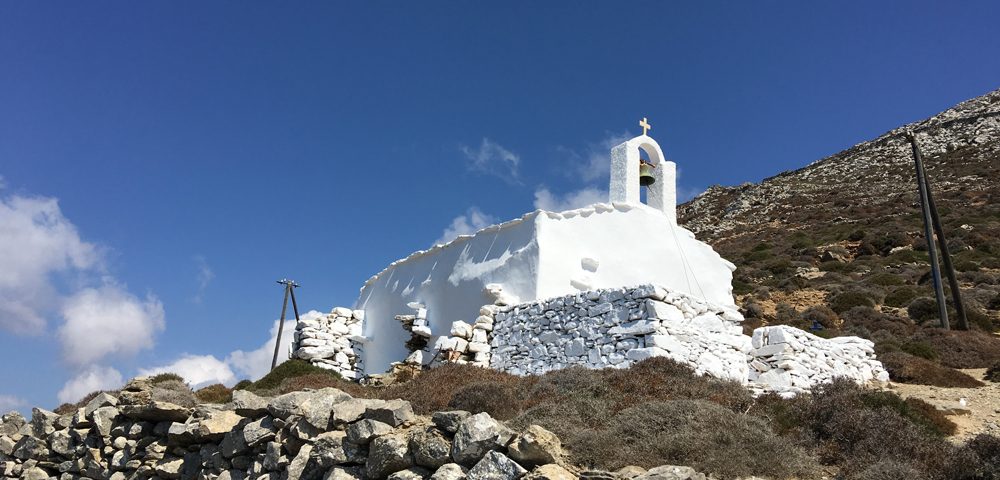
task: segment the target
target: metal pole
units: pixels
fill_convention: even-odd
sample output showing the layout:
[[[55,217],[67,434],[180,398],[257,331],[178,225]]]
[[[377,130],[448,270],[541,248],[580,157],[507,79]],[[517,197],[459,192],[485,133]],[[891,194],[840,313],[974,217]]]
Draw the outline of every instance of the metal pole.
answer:
[[[910,141],[914,158],[919,193],[924,224],[925,235],[927,243],[936,299],[938,305],[941,327],[948,330],[950,327],[941,279],[940,271],[932,229],[933,222],[931,216],[927,189],[921,153],[914,133],[908,132],[907,137]]]
[[[957,328],[961,330],[969,330],[967,317],[962,298],[959,283],[958,283],[943,229],[938,213],[929,180],[925,169],[924,174],[924,181],[926,188],[929,209],[930,209],[934,229],[941,251],[941,257],[952,295],[958,319],[958,323]]]
[[[284,282],[285,288],[282,310],[280,315],[279,326],[272,362],[271,369],[272,370],[276,367],[278,355],[281,343],[281,338],[288,300],[289,294],[291,290],[291,285]],[[283,283],[280,281],[277,283]]]

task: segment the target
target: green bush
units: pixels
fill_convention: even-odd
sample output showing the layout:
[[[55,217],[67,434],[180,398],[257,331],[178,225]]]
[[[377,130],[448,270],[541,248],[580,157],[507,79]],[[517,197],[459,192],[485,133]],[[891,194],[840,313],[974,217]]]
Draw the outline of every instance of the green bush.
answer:
[[[744,256],[744,260],[749,263],[762,261],[769,259],[773,257],[773,252],[766,250],[760,251],[753,251],[748,253]]]
[[[273,370],[246,389],[258,393],[274,393],[278,391],[283,381],[287,379],[309,375],[323,375],[340,380],[340,375],[332,371],[315,366],[309,362],[297,359],[291,359],[276,366]]]
[[[962,261],[957,261],[954,265],[955,270],[961,272],[975,272],[980,270],[980,265],[973,261],[967,260]]]
[[[940,356],[936,349],[928,343],[923,341],[910,341],[900,345],[900,350],[914,356],[933,361],[938,360]]]
[[[830,308],[824,305],[811,306],[802,313],[802,318],[811,326],[814,322],[818,322],[822,326],[827,329],[835,329],[840,327],[843,323],[837,314]]]
[[[832,297],[829,301],[829,307],[834,311],[838,313],[844,312],[852,308],[861,306],[866,307],[874,307],[876,303],[868,293],[855,290],[850,290]]]
[[[935,320],[939,319],[939,310],[936,300],[928,297],[919,297],[910,302],[907,308],[907,313],[910,318],[916,322],[921,323],[931,320]]]
[[[253,382],[249,379],[245,379],[240,381],[233,387],[234,392],[236,390],[247,390],[253,386]]]
[[[919,295],[918,290],[912,287],[901,287],[892,290],[889,294],[887,294],[883,302],[885,305],[898,308],[906,306],[915,298]]]
[[[987,308],[991,310],[1000,310],[1000,294],[998,294],[989,301],[987,305]]]
[[[905,280],[899,276],[889,273],[880,273],[870,276],[867,280],[868,283],[881,286],[897,286],[905,284]]]

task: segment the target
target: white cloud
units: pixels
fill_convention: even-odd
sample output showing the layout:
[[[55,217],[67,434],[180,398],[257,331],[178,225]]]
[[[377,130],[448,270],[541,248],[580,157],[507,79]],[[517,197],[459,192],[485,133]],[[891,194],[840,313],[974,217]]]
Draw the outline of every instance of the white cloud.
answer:
[[[626,132],[618,133],[607,132],[603,139],[595,143],[590,143],[581,150],[572,149],[565,147],[557,147],[557,152],[565,156],[568,164],[563,170],[568,177],[579,180],[583,183],[588,183],[608,178],[610,174],[610,151],[614,147],[632,137]]]
[[[565,193],[561,195],[552,193],[549,189],[543,186],[536,189],[534,205],[536,209],[558,212],[579,208],[596,203],[604,203],[608,202],[608,194],[607,190],[594,187],[588,187],[578,190]]]
[[[85,272],[98,273],[104,269],[96,246],[81,239],[74,225],[63,216],[56,200],[52,198],[15,196],[0,198],[0,298],[0,329],[19,334],[42,334],[46,326],[46,315],[51,305],[57,305],[58,292],[53,283],[53,276]]]
[[[112,367],[105,367],[93,365],[68,381],[58,393],[58,399],[60,403],[72,403],[78,401],[91,392],[101,390],[112,390],[120,388],[124,383],[121,373]]]
[[[0,394],[0,414],[8,412],[28,405],[24,399],[11,395]],[[0,177],[0,181],[2,181],[2,177]],[[0,187],[2,187],[1,183]]]
[[[227,363],[210,355],[193,355],[185,354],[179,359],[170,364],[152,368],[139,370],[139,375],[153,375],[161,373],[174,373],[180,375],[194,389],[213,384],[222,383],[230,386],[234,384],[236,380],[235,374]]]
[[[269,372],[274,352],[277,336],[279,320],[275,320],[270,332],[270,339],[258,348],[251,351],[238,350],[231,353],[226,359],[226,363],[243,378],[254,380],[261,378]],[[294,320],[286,320],[282,334],[282,343],[278,355],[278,364],[282,363],[288,360],[295,324]],[[318,311],[312,310],[301,315],[300,318],[304,320],[311,319],[317,319],[325,315]]]
[[[199,304],[203,301],[204,294],[209,284],[214,277],[214,273],[208,265],[207,262],[203,256],[198,255],[194,257],[198,270],[196,278],[197,286],[197,291],[192,301]]]
[[[469,161],[468,169],[484,173],[494,175],[510,183],[518,183],[520,156],[502,146],[484,137],[478,149],[463,145],[459,148]]]
[[[65,359],[75,365],[83,366],[94,362],[108,355],[131,355],[154,346],[154,335],[165,328],[163,305],[152,294],[142,301],[116,285],[108,284],[97,288],[85,288],[75,293],[65,301],[62,311],[65,322],[59,329],[57,334],[63,346]]]
[[[495,224],[497,221],[496,217],[484,213],[476,207],[470,207],[465,213],[454,218],[451,223],[442,233],[439,239],[435,241],[435,244],[443,244],[452,241],[460,235],[470,234],[488,226]]]

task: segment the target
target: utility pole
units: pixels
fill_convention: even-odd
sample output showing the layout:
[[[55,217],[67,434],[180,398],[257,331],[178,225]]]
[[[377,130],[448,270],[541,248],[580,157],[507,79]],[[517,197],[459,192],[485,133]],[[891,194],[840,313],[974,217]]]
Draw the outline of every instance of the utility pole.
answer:
[[[933,221],[930,206],[929,192],[923,165],[922,156],[916,140],[916,134],[908,131],[906,135],[910,142],[914,158],[919,195],[923,217],[924,227],[932,273],[935,294],[938,306],[941,327],[946,330],[950,329],[946,301],[944,295],[936,249],[934,244]]]
[[[957,320],[959,330],[969,330],[968,321],[960,288],[947,244],[946,238],[933,195],[928,176],[926,170],[924,170],[924,183],[926,187],[927,198],[935,233],[941,253],[941,259],[943,263],[944,270],[948,280],[951,293],[956,312]]]
[[[279,327],[272,361],[271,370],[275,368],[277,364],[278,356],[281,344],[281,340],[289,296],[292,299],[293,309],[296,321],[299,322],[299,315],[294,294],[294,288],[300,287],[294,280],[283,279],[276,282],[280,284],[284,285],[284,297],[279,322]]]

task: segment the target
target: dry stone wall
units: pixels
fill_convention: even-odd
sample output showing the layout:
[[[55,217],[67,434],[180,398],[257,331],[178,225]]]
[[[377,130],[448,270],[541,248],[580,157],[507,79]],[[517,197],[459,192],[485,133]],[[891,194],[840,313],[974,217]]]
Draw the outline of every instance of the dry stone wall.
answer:
[[[888,382],[889,375],[880,362],[875,359],[873,342],[857,337],[840,337],[825,339],[796,328],[781,325],[758,328],[753,332],[750,371],[751,388],[759,392],[772,391],[788,396],[806,391],[813,385],[830,382],[836,377],[845,377],[853,379],[859,383],[866,383],[873,380]]]
[[[383,480],[572,480],[577,478],[630,478],[634,480],[673,478],[704,480],[705,476],[687,467],[663,466],[646,471],[631,466],[628,477],[620,477],[611,472],[584,472],[568,464],[559,437],[535,424],[517,432],[485,413],[473,414],[463,411],[437,412],[430,416],[416,415],[407,401],[354,398],[336,388],[294,392],[267,399],[239,389],[227,405],[201,405],[191,408],[150,400],[151,383],[143,377],[130,382],[120,395],[101,394],[75,413],[62,415],[36,408],[29,420],[14,412],[0,416],[0,478],[31,480],[161,480]],[[663,477],[665,473],[684,473],[683,477]]]
[[[746,382],[748,377],[747,355],[752,348],[750,338],[742,334],[742,317],[736,312],[712,305],[691,296],[649,285],[632,288],[596,290],[504,308],[497,313],[492,333],[490,367],[516,374],[538,374],[575,365],[593,368],[626,368],[634,363],[650,357],[667,357],[691,366],[699,373]]]

